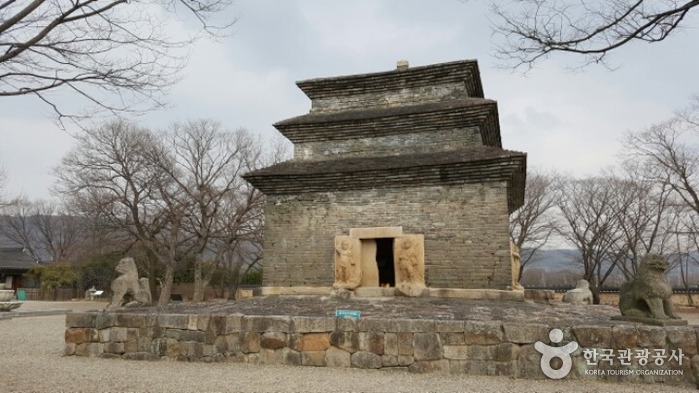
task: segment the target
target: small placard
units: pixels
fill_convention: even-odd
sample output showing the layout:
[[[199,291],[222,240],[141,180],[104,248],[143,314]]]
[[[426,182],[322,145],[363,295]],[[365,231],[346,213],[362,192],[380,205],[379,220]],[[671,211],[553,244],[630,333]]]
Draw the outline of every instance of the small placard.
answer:
[[[359,319],[361,315],[361,311],[355,310],[336,310],[336,317],[339,318]]]

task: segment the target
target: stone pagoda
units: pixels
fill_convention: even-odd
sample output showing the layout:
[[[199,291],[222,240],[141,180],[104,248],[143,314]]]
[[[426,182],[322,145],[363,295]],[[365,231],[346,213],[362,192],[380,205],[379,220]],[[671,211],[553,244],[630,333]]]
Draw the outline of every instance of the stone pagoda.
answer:
[[[484,98],[477,61],[467,60],[411,68],[402,60],[393,71],[300,81],[296,84],[312,101],[310,113],[278,122],[274,126],[294,144],[294,159],[249,173],[244,178],[266,195],[263,283],[268,287],[331,287],[352,290],[364,287],[394,287],[396,292],[417,297],[425,287],[439,288],[510,289],[514,286],[507,217],[523,203],[527,154],[502,149],[496,101]]]

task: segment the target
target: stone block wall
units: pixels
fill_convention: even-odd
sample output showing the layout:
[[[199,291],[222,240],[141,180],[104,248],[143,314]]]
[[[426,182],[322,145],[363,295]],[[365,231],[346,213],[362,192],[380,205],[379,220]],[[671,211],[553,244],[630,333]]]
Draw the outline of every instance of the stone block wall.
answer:
[[[404,368],[411,372],[438,372],[475,375],[497,375],[528,379],[547,379],[540,368],[541,354],[533,347],[537,340],[550,345],[549,332],[552,327],[540,324],[514,323],[491,321],[422,320],[365,318],[353,320],[324,317],[234,315],[212,315],[101,313],[68,313],[66,320],[65,355],[146,360],[162,359],[213,362],[228,362],[325,367],[386,368]],[[613,326],[580,326],[564,328],[564,343],[575,340],[580,346],[572,355],[572,370],[566,379],[595,379],[624,382],[659,383],[685,385],[695,383],[694,369],[699,367],[697,351],[697,327],[655,327],[624,324]],[[618,359],[608,365],[589,365],[582,349],[648,349],[651,354],[660,349],[669,355],[671,351],[682,351],[681,361],[669,359],[658,365],[651,356],[647,365],[620,366]],[[629,370],[621,375],[603,370]]]
[[[429,132],[406,132],[402,134],[339,140],[298,143],[294,144],[294,160],[320,160],[357,157],[382,156],[393,156],[405,153],[406,148],[415,154],[457,150],[474,145],[482,145],[480,129],[476,127],[444,130]]]
[[[504,181],[476,184],[464,184],[459,186],[370,189],[329,193],[308,193],[290,196],[268,195],[265,209],[266,229],[264,247],[264,286],[331,286],[334,281],[333,258],[335,236],[347,234],[350,228],[402,226],[404,233],[425,234],[425,281],[428,286],[450,288],[481,288],[506,289],[511,283],[511,268],[509,254],[507,187]]]

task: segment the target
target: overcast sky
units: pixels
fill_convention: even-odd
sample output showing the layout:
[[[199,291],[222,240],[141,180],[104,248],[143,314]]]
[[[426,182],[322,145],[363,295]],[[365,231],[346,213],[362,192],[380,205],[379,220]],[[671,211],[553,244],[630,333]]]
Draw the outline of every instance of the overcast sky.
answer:
[[[615,72],[599,66],[588,67],[580,72],[570,72],[564,65],[574,63],[573,58],[557,57],[541,63],[526,75],[516,71],[500,69],[493,55],[494,44],[486,1],[428,0],[365,1],[319,0],[237,0],[228,13],[238,18],[233,35],[219,42],[201,41],[196,44],[181,82],[173,88],[169,97],[170,108],[149,114],[137,120],[145,125],[159,129],[175,121],[199,118],[215,119],[230,129],[244,128],[269,138],[278,132],[271,125],[277,121],[308,112],[311,102],[294,84],[297,80],[392,70],[400,58],[415,66],[465,59],[478,59],[486,98],[498,100],[503,148],[528,152],[528,167],[554,168],[578,176],[591,175],[614,163],[625,131],[639,129],[670,117],[673,111],[688,105],[691,95],[699,93],[695,71],[699,68],[699,54],[696,43],[699,19],[692,14],[687,20],[688,27],[659,45],[637,43],[623,48],[611,57]],[[0,98],[0,161],[9,176],[5,192],[9,195],[23,194],[30,198],[47,198],[53,180],[49,172],[74,143],[71,136],[52,122],[50,109],[31,97]]]

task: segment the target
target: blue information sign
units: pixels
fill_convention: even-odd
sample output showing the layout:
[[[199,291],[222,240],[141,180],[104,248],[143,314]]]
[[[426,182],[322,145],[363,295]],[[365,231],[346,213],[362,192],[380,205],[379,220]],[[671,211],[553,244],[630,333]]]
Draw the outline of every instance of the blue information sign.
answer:
[[[357,310],[336,310],[336,317],[339,318],[359,319],[361,315],[361,312]]]

